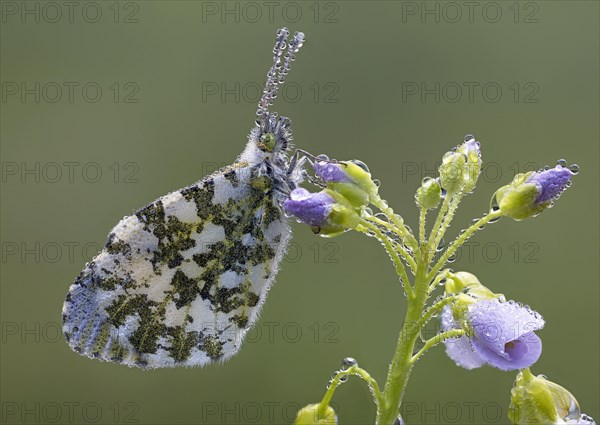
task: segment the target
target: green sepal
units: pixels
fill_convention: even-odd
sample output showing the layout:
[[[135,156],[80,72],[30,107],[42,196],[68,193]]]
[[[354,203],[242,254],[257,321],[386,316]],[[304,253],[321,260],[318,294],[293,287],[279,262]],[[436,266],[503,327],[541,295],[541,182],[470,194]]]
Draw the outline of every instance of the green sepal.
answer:
[[[378,192],[378,187],[373,181],[370,173],[363,168],[352,161],[342,161],[339,163],[343,168],[343,170],[352,181],[350,182],[332,182],[328,183],[327,187],[336,192],[342,195],[349,201],[351,205],[357,208],[368,205],[371,199],[377,196]]]
[[[439,168],[439,173],[442,187],[450,194],[461,192],[464,185],[465,155],[455,152],[447,152],[443,157],[441,166]]]
[[[442,192],[440,183],[435,179],[428,179],[430,180],[425,180],[422,184],[417,190],[415,197],[416,202],[418,207],[425,209],[433,209],[438,206],[442,196]]]
[[[325,237],[333,237],[345,232],[347,230],[356,228],[360,222],[360,217],[358,212],[354,205],[343,195],[331,189],[325,189],[321,192],[325,193],[333,198],[335,202],[327,218],[326,223],[322,226],[312,228],[313,232]]]

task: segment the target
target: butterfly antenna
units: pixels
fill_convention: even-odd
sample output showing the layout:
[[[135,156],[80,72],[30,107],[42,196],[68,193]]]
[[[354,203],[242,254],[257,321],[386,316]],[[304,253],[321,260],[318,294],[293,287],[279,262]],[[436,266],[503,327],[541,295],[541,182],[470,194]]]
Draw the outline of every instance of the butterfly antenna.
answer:
[[[274,102],[279,88],[284,82],[286,76],[291,68],[291,64],[295,59],[296,54],[302,46],[304,41],[304,33],[300,32],[296,32],[288,47],[287,42],[289,35],[288,29],[284,27],[278,30],[273,51],[273,64],[267,74],[267,79],[263,93],[258,105],[257,116],[264,119],[269,115],[269,108]],[[282,56],[287,46],[287,50],[282,62]]]

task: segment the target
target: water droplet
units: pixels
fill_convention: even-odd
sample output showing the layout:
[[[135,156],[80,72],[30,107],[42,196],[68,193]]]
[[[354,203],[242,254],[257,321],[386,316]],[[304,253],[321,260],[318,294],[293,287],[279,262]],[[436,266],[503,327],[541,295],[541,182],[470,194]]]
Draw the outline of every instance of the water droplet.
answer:
[[[475,139],[475,138],[473,134],[468,134],[464,136],[464,141],[467,142],[473,139]]]
[[[340,376],[339,381],[342,383],[346,382],[348,380],[348,376],[346,375],[342,375],[344,376]]]
[[[381,185],[381,181],[377,179],[374,179],[372,180],[374,184],[378,187],[382,186]]]
[[[438,284],[440,286],[444,286],[447,280],[448,279],[441,279]]]
[[[373,212],[371,208],[367,207],[364,210],[365,214],[369,215],[373,215]]]
[[[350,357],[347,357],[343,359],[341,365],[341,370],[346,370],[353,366],[358,364],[356,360],[354,358]]]
[[[351,160],[347,162],[351,162],[363,169],[365,172],[370,173],[370,171],[367,165],[363,162],[359,160]]]
[[[487,222],[490,223],[494,223],[498,221],[498,219],[499,221],[501,217],[497,217],[492,219],[491,219]]]
[[[456,261],[456,258],[454,254],[452,254],[447,260],[448,263],[452,263]]]
[[[323,154],[320,154],[315,157],[315,159],[318,161],[329,161],[329,157],[327,155]]]
[[[576,164],[571,164],[569,167],[570,171],[574,174],[578,174],[580,170],[580,167]]]
[[[423,178],[421,184],[422,182],[422,185],[426,184],[427,182],[432,180],[432,177],[427,176]]]
[[[436,252],[439,252],[443,250],[445,246],[445,239],[442,237],[436,249]]]
[[[496,197],[496,194],[494,194],[491,200],[490,207],[490,212],[495,212],[499,210],[500,209],[499,204]]]
[[[558,161],[556,162],[558,166],[565,167],[567,166],[567,161],[564,159],[558,159],[560,160],[556,160]]]
[[[398,416],[395,420],[393,424],[394,425],[404,425],[404,422],[401,416]]]

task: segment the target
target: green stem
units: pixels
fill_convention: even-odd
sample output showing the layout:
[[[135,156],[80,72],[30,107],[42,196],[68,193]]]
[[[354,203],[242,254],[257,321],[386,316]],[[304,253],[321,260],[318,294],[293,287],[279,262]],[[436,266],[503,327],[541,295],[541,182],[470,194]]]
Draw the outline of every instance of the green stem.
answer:
[[[341,378],[351,375],[357,375],[367,383],[371,390],[374,396],[376,404],[378,408],[383,404],[383,396],[375,379],[365,370],[356,365],[354,365],[347,369],[338,371],[332,380],[323,398],[319,404],[318,411],[318,416],[321,418],[325,417],[326,410],[338,386],[342,383]]]
[[[392,208],[390,208],[386,201],[379,198],[371,199],[371,203],[386,215],[386,216],[398,229],[401,233],[401,238],[407,240],[407,244],[412,248],[414,253],[418,248],[418,242],[409,230],[408,230],[401,217],[396,214],[395,213]]]
[[[465,331],[462,329],[454,329],[440,333],[426,341],[423,347],[412,357],[411,362],[413,364],[428,350],[434,346],[445,340],[458,337],[464,335]]]
[[[442,206],[441,206],[432,229],[429,236],[428,249],[429,251],[433,252],[437,249],[437,245],[433,246],[433,242],[438,234],[443,220],[449,207],[450,200],[450,196],[447,194],[443,201]]]
[[[464,231],[458,238],[453,241],[429,273],[427,277],[430,280],[436,275],[446,262],[455,252],[462,245],[475,233],[483,226],[492,220],[499,219],[502,215],[499,209],[498,211],[491,212],[481,218],[471,226]]]
[[[365,219],[369,221],[373,222],[382,226],[398,235],[401,239],[404,238],[401,232],[397,229],[395,225],[380,219],[374,216],[366,216]],[[406,249],[402,244],[396,244],[401,256],[402,256],[409,265],[414,272],[416,267],[416,263],[413,257]]]
[[[417,271],[414,288],[414,298],[409,299],[403,327],[400,332],[395,353],[389,367],[383,395],[384,403],[378,410],[377,423],[381,425],[392,425],[399,413],[399,409],[409,377],[413,367],[412,358],[416,341],[421,330],[416,325],[420,320],[427,298],[428,282],[426,278],[426,271],[428,264],[427,254],[418,259]]]
[[[449,269],[445,269],[438,274],[430,285],[429,290],[429,294],[430,294],[437,288],[441,281],[448,278],[451,274],[450,270]]]
[[[419,221],[419,244],[421,248],[421,250],[424,245],[426,237],[425,233],[426,229],[426,221],[427,209],[423,208],[420,208]]]
[[[357,230],[368,234],[369,230],[373,232],[384,246],[395,266],[396,272],[403,282],[403,286],[408,298],[413,298],[413,290],[404,266],[398,254],[389,238],[383,234],[377,226],[363,219],[362,224],[366,230],[358,229]]]
[[[443,308],[445,306],[451,303],[456,300],[456,296],[448,296],[441,299],[441,300],[427,308],[417,323],[418,328],[421,329],[424,325],[428,323],[429,320],[440,312]]]
[[[432,249],[436,249],[447,230],[452,220],[461,200],[463,196],[462,193],[460,193],[450,197],[449,206],[448,210],[442,221],[441,226],[436,235],[431,234],[434,240],[432,245]]]

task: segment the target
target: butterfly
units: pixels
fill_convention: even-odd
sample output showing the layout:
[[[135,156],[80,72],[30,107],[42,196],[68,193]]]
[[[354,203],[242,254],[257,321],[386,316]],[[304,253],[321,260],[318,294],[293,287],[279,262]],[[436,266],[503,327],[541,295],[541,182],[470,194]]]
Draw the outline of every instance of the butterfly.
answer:
[[[277,32],[273,55],[273,64],[269,69],[263,94],[259,102],[255,124],[249,135],[245,149],[233,164],[225,167],[193,184],[165,195],[121,220],[111,231],[103,250],[89,262],[71,285],[62,309],[63,331],[72,350],[88,357],[143,368],[157,368],[181,366],[199,366],[226,360],[238,352],[246,333],[257,320],[291,237],[291,229],[280,205],[303,180],[303,158],[293,154],[291,120],[269,111],[298,51],[304,43],[304,34],[297,31],[288,43],[289,31],[284,27]]]

